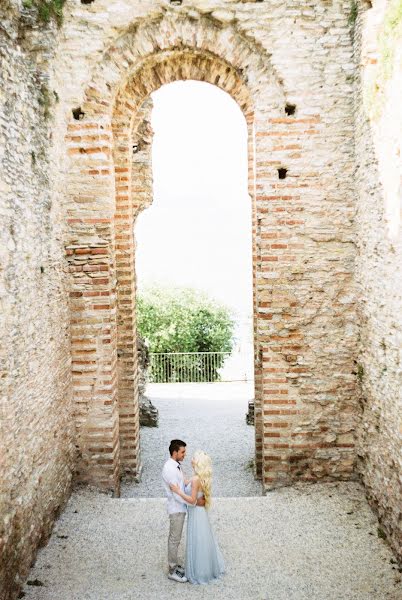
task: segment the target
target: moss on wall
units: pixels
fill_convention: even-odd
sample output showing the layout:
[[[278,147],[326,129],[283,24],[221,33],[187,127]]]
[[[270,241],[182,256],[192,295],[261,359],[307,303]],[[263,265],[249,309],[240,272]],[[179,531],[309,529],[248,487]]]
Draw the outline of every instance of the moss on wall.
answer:
[[[358,14],[358,6],[356,0],[353,0],[351,6],[350,12],[348,17],[348,21],[349,25],[353,27],[355,24]]]
[[[392,77],[395,60],[395,50],[402,37],[402,0],[391,0],[385,13],[383,22],[378,35],[378,48],[379,54],[376,75],[366,86],[364,92],[364,101],[366,110],[372,119],[376,120],[381,116],[386,97],[385,90],[387,81]]]
[[[393,69],[395,50],[396,44],[398,39],[402,39],[398,35],[402,33],[402,0],[392,0],[385,15],[383,26],[380,32],[379,39],[380,60],[379,65],[381,72],[382,80],[385,82],[391,77]]]
[[[45,24],[49,23],[51,20],[55,20],[58,26],[61,26],[63,19],[63,7],[66,1],[67,0],[23,0],[23,4],[24,8],[29,9],[33,9],[37,10],[38,20]]]

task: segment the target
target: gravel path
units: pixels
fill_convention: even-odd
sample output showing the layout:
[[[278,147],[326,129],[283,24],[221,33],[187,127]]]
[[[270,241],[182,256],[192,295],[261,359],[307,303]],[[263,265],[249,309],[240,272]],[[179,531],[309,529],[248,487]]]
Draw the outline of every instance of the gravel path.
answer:
[[[213,481],[213,495],[219,497],[257,496],[262,494],[261,483],[254,479],[252,465],[254,458],[254,427],[246,424],[245,417],[248,407],[248,400],[253,398],[253,385],[245,383],[218,383],[214,384],[155,384],[148,386],[147,394],[159,411],[159,428],[141,428],[141,446],[143,473],[139,484],[126,482],[122,486],[122,497],[162,497],[164,493],[161,483],[161,472],[164,462],[169,457],[168,448],[170,440],[174,438],[183,439],[187,444],[187,456],[183,464],[186,475],[191,475],[190,458],[197,449],[203,449],[212,456],[214,470]]]
[[[226,562],[227,573],[222,580],[206,587],[172,582],[166,578],[166,559],[168,523],[163,498],[116,499],[85,488],[74,493],[65,511],[57,523],[48,545],[39,552],[38,559],[28,578],[37,585],[24,585],[25,600],[217,600],[342,600],[400,600],[402,596],[401,577],[386,543],[377,535],[378,522],[365,501],[363,489],[356,483],[336,483],[286,488],[272,492],[267,496],[247,498],[220,498],[215,500],[210,512],[212,523]]]
[[[65,511],[57,522],[48,545],[41,550],[24,590],[26,600],[203,600],[344,600],[402,600],[401,575],[388,546],[379,536],[377,520],[366,502],[363,488],[356,482],[296,486],[273,491],[261,497],[261,485],[254,480],[250,466],[254,451],[254,428],[246,425],[244,416],[253,391],[248,384],[220,384],[190,385],[150,386],[149,394],[160,411],[160,427],[142,429],[143,478],[139,484],[126,482],[123,486],[123,498],[117,500],[90,488],[78,488],[73,494]],[[214,497],[210,518],[225,559],[227,572],[222,580],[208,586],[194,586],[172,582],[166,578],[166,563],[168,522],[160,479],[161,468],[168,455],[168,443],[174,437],[183,438],[188,444],[187,473],[191,454],[200,447],[211,454],[214,464]],[[180,551],[184,554],[185,536]]]

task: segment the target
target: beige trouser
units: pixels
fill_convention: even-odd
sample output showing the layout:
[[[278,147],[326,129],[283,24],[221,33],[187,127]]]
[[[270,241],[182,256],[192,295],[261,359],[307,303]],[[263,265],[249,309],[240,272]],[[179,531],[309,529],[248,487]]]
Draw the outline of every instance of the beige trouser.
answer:
[[[178,564],[178,549],[181,539],[184,522],[186,513],[184,511],[179,513],[174,513],[169,515],[170,524],[168,540],[168,559],[169,571],[172,572]]]

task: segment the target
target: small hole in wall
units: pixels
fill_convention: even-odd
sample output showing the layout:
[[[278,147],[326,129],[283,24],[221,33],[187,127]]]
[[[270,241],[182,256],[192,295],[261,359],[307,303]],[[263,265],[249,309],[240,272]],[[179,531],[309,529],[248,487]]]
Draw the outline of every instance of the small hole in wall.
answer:
[[[85,114],[81,109],[81,107],[79,107],[77,108],[72,110],[72,113],[75,120],[82,120]]]
[[[132,148],[133,154],[137,153],[139,150],[140,149],[139,144],[133,144]]]
[[[278,175],[279,179],[285,179],[288,171],[286,168],[278,168]]]
[[[288,103],[287,103],[285,107],[285,111],[286,115],[290,116],[295,114],[296,110],[296,105]]]
[[[40,266],[40,270],[41,274],[43,274],[45,270],[43,266]]]
[[[182,0],[170,0],[170,4],[174,6],[178,6],[182,5]]]
[[[88,5],[94,2],[94,0],[81,0],[81,4]]]

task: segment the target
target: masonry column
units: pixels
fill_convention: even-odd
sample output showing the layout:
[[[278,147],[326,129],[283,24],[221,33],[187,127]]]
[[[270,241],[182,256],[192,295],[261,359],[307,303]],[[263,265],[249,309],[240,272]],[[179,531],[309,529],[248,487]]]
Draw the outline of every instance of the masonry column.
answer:
[[[263,442],[262,399],[262,375],[260,355],[260,347],[258,331],[258,320],[257,322],[258,308],[257,273],[258,272],[260,248],[259,237],[259,226],[256,209],[256,177],[255,144],[254,113],[250,111],[245,116],[247,124],[248,140],[248,191],[251,205],[252,221],[252,265],[253,287],[253,328],[254,368],[254,415],[255,437],[255,477],[262,480]]]
[[[100,119],[71,122],[68,128],[67,142],[69,161],[69,197],[68,216],[69,232],[66,249],[70,275],[70,293],[72,362],[78,459],[77,479],[119,493],[119,429],[117,403],[117,338],[116,315],[116,280],[114,226],[114,191],[113,168],[111,156],[112,136],[110,125]]]
[[[299,325],[299,306],[296,293],[299,268],[296,264],[302,255],[303,247],[297,240],[304,224],[301,214],[303,210],[298,182],[294,177],[289,181],[286,176],[288,170],[293,174],[293,168],[300,156],[300,137],[304,135],[294,118],[262,113],[256,124],[256,143],[257,155],[256,170],[257,192],[256,196],[257,212],[257,272],[256,277],[257,299],[257,329],[261,366],[261,375],[263,459],[262,469],[264,488],[269,489],[290,483],[294,466],[294,440],[293,435],[301,410],[298,386],[293,385],[297,369],[296,363],[297,354],[301,352],[303,341]]]
[[[142,209],[149,204],[152,198],[151,155],[151,131],[148,120],[153,105],[149,99],[139,110],[127,98],[123,106],[118,102],[115,109],[113,125],[116,192],[115,230],[116,234],[117,293],[118,307],[117,317],[118,325],[118,392],[121,472],[139,478],[141,471],[138,376],[136,309],[135,243],[134,230],[135,218]],[[130,129],[130,118],[134,121]]]

